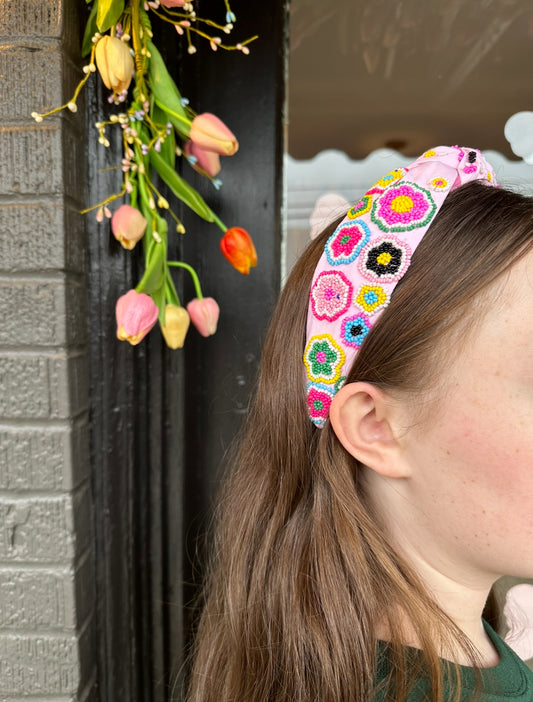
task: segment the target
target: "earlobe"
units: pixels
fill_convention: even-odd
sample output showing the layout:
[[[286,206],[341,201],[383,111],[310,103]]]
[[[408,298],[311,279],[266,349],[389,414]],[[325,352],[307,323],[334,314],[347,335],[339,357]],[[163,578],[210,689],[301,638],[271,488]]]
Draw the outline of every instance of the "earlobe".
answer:
[[[383,392],[370,383],[357,382],[344,385],[335,396],[330,407],[330,419],[333,429],[339,440],[347,451],[360,462],[382,475],[393,478],[405,478],[411,474],[405,459],[401,443],[397,435],[393,405]]]

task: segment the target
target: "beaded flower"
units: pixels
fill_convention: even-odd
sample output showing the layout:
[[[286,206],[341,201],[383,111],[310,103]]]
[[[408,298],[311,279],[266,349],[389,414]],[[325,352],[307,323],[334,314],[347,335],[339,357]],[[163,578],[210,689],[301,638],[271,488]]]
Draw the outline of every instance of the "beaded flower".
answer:
[[[313,422],[319,427],[323,426],[328,417],[331,403],[335,393],[331,389],[319,384],[309,383],[307,387],[307,402],[309,414]]]
[[[389,296],[382,286],[376,285],[363,285],[358,291],[354,301],[363,311],[370,315],[381,309],[387,305],[389,301]]]
[[[363,249],[359,258],[359,271],[365,278],[371,281],[379,281],[394,282],[399,280],[403,275],[409,264],[411,255],[410,247],[405,243],[393,236],[383,236],[370,243]]]
[[[371,326],[371,323],[368,317],[362,313],[349,317],[343,320],[341,328],[341,337],[343,342],[348,345],[357,348],[359,348],[370,330]]]
[[[345,359],[345,355],[343,351],[340,347],[330,335],[326,334],[313,337],[308,341],[304,356],[304,360],[307,370],[307,374],[310,380],[317,382],[330,383],[335,383],[340,377],[341,373],[341,369]]]
[[[404,232],[428,224],[436,211],[436,205],[429,191],[414,183],[404,181],[399,184],[390,186],[375,203],[372,209],[371,216],[372,221],[384,232]]]
[[[351,221],[340,225],[326,243],[325,250],[328,261],[332,266],[351,263],[356,258],[363,247],[368,241],[370,237],[370,228],[363,222],[355,222]]]
[[[313,312],[317,319],[325,319],[329,321],[333,321],[339,318],[348,308],[350,304],[353,291],[352,285],[343,273],[332,271],[325,271],[318,276],[311,290],[310,298]]]

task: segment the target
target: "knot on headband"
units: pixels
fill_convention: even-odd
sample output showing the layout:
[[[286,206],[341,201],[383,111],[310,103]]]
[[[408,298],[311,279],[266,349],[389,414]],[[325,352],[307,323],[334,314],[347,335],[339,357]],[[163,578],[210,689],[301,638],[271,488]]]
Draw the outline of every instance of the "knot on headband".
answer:
[[[450,191],[462,184],[475,180],[497,187],[494,171],[478,150],[455,146],[451,147],[439,146],[426,152],[407,167],[394,170],[384,176],[353,206],[328,240],[313,277],[308,311],[306,344],[303,358],[306,372],[306,395],[310,419],[318,427],[322,427],[328,418],[331,401],[344,382],[357,354],[367,335],[389,303],[393,290],[408,269],[413,254]]]

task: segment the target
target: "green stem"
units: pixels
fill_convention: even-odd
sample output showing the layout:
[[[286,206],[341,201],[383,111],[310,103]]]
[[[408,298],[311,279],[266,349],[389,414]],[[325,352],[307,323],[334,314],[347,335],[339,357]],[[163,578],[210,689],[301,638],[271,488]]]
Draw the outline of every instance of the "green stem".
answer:
[[[166,293],[172,304],[179,306],[181,305],[174,283],[167,268],[166,274],[165,285]]]
[[[224,233],[227,231],[227,227],[224,224],[213,211],[212,213],[213,217],[213,221],[217,224]]]
[[[183,123],[189,128],[191,127],[191,120],[188,119],[177,113],[156,99],[154,99],[155,102],[161,109],[169,114]]]
[[[168,261],[168,266],[184,268],[189,272],[192,278],[196,293],[196,297],[200,300],[204,298],[203,297],[199,279],[194,269],[190,265],[183,262],[173,261]]]

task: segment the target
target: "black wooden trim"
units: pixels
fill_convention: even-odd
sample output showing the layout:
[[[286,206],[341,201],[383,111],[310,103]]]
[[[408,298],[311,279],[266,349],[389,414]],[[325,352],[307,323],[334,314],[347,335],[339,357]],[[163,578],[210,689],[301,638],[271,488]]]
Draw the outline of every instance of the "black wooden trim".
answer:
[[[136,349],[115,340],[115,300],[139,281],[140,255],[124,252],[111,236],[108,223],[99,224],[88,214],[89,260],[91,411],[91,456],[96,560],[98,687],[101,702],[163,702],[181,697],[171,688],[183,661],[184,633],[189,625],[185,604],[194,596],[199,578],[192,565],[200,533],[204,530],[221,460],[244,415],[255,376],[263,334],[279,289],[281,226],[283,135],[282,118],[285,92],[286,0],[251,5],[246,0],[236,0],[232,6],[238,18],[234,36],[262,35],[249,55],[212,53],[207,44],[199,44],[196,56],[183,55],[181,86],[197,110],[217,113],[236,132],[242,147],[237,155],[224,161],[221,193],[194,177],[195,183],[226,224],[243,226],[253,235],[261,263],[246,279],[225,262],[217,246],[222,232],[194,216],[184,215],[188,232],[181,242],[177,235],[172,244],[201,274],[205,294],[217,298],[222,310],[218,335],[206,340],[191,328],[184,351],[172,352],[166,349],[156,329]],[[114,140],[107,151],[97,144],[97,131],[91,126],[107,112],[108,104],[101,93],[89,87],[87,104],[90,136],[88,151],[89,191],[86,199],[92,204],[120,188],[118,172],[100,173],[101,169],[120,163],[120,145]],[[223,1],[203,0],[197,13],[225,15]],[[189,280],[176,275],[184,303],[194,295]],[[168,57],[179,50],[174,31],[168,33],[164,50]]]

